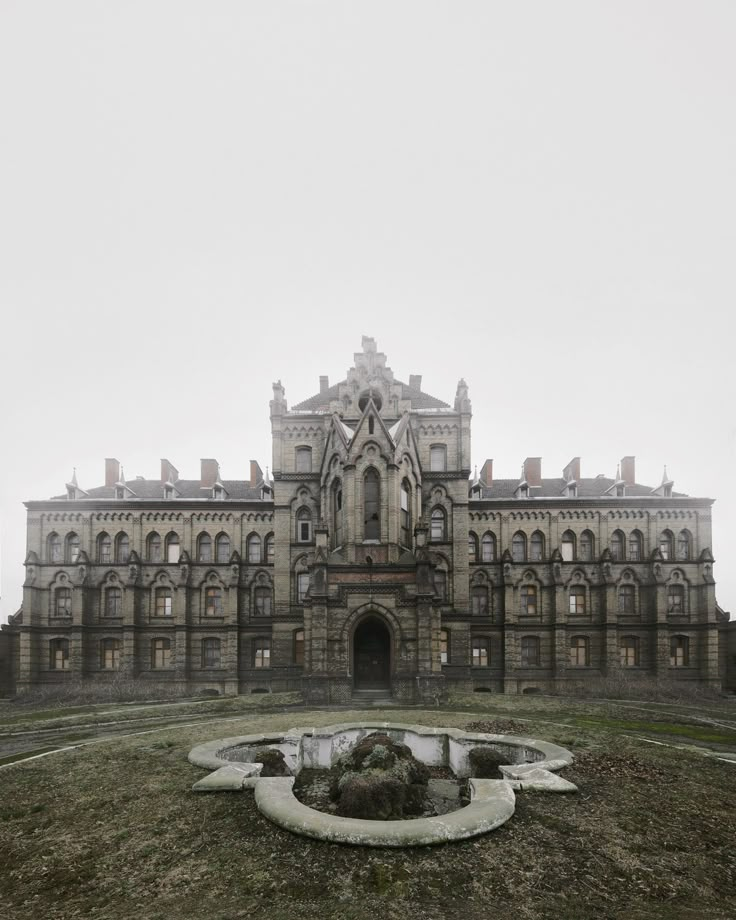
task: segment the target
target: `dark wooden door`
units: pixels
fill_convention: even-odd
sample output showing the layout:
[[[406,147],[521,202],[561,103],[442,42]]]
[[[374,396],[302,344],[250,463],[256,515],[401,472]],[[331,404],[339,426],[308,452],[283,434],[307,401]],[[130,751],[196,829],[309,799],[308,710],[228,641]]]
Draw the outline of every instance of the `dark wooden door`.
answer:
[[[354,638],[354,664],[355,684],[356,688],[365,689],[382,689],[390,687],[390,638],[387,628],[377,620],[368,620],[357,628]]]

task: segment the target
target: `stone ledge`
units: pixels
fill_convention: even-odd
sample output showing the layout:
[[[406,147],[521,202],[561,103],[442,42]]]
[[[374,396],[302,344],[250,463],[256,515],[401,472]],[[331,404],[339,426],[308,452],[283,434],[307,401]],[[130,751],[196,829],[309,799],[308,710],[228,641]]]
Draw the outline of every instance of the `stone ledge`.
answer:
[[[261,813],[279,826],[298,834],[342,844],[383,847],[399,847],[435,845],[468,838],[491,831],[507,821],[515,811],[515,794],[510,784],[504,780],[470,780],[471,803],[465,807],[443,816],[410,820],[378,821],[340,817],[317,811],[299,802],[293,794],[293,778],[261,778],[255,786],[256,803]]]

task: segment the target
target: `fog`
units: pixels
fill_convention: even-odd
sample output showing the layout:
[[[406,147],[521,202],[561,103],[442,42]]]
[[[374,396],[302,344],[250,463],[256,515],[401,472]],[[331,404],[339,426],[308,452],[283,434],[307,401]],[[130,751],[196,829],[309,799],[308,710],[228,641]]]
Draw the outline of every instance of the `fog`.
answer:
[[[713,550],[719,603],[736,612],[734,334],[736,5],[730,2],[376,2],[42,2],[5,0],[0,7],[0,398],[1,622],[21,606],[26,501],[62,494],[75,466],[82,489],[104,484],[104,456],[120,458],[127,478],[158,476],[159,459],[167,456],[187,479],[199,477],[199,457],[217,457],[225,478],[247,478],[250,458],[270,466],[269,402],[273,380],[282,379],[290,406],[318,391],[318,375],[342,380],[363,335],[374,336],[399,380],[422,373],[424,390],[452,404],[459,377],[471,387],[474,464],[492,456],[496,477],[516,477],[525,456],[543,456],[543,476],[558,476],[570,457],[581,455],[583,476],[614,475],[619,457],[636,454],[638,481],[657,486],[665,463],[677,491],[714,498]]]

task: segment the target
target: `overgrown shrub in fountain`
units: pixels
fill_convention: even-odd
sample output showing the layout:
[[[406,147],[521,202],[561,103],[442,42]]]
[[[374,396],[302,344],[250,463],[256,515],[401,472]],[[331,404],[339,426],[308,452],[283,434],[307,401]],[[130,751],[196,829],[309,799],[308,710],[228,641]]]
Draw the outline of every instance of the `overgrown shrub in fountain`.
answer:
[[[285,757],[282,751],[276,749],[267,748],[257,751],[252,762],[263,764],[263,768],[260,774],[261,777],[277,777],[290,776],[291,773],[285,761]]]
[[[338,804],[338,815],[377,820],[398,820],[407,815],[421,813],[427,793],[429,772],[426,766],[414,758],[409,747],[381,733],[373,733],[360,741],[337,761],[332,769],[330,795]]]
[[[471,775],[476,778],[500,778],[502,775],[499,770],[499,766],[508,762],[508,757],[505,757],[491,747],[479,746],[472,749],[469,754],[469,759],[471,770]]]

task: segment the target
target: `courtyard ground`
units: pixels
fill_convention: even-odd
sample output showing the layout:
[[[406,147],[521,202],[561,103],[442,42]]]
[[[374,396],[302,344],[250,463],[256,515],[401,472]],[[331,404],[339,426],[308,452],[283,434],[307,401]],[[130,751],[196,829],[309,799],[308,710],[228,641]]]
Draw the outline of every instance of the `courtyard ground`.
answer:
[[[0,706],[0,908],[3,918],[138,918],[142,920],[268,918],[337,920],[443,918],[646,920],[724,920],[736,916],[736,707],[728,702],[696,706],[477,695],[453,698],[443,709],[306,710],[295,695],[151,705],[88,706],[61,710],[4,704]],[[578,795],[518,794],[516,815],[503,827],[483,837],[438,847],[400,850],[350,848],[296,837],[271,825],[255,808],[252,793],[196,795],[190,785],[204,774],[185,759],[192,745],[218,737],[356,720],[363,718],[531,735],[571,748],[577,760],[561,774],[579,786]],[[82,745],[33,760],[19,759],[71,745]]]

